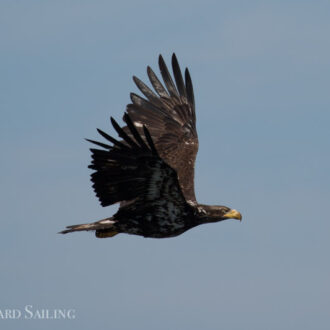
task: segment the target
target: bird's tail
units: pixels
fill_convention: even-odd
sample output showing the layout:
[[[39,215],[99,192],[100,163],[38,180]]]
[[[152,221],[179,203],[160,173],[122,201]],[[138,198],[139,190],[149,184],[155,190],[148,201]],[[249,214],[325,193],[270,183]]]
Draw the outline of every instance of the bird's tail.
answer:
[[[118,232],[114,227],[115,222],[112,217],[111,218],[107,218],[96,222],[84,224],[73,225],[67,226],[65,230],[64,230],[58,233],[63,234],[65,234],[78,231],[95,231],[96,237],[101,238],[110,237],[114,236],[119,233]]]

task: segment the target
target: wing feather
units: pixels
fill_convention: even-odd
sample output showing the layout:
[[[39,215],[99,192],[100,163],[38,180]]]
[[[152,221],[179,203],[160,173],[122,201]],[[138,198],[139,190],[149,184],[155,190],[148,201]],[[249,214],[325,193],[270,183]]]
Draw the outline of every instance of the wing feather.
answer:
[[[149,77],[149,79],[153,87],[160,97],[163,97],[166,98],[170,96],[156,75],[149,65],[147,68],[147,73]]]
[[[182,75],[180,67],[178,63],[178,61],[175,54],[173,54],[172,59],[172,63],[173,71],[176,83],[180,96],[186,96],[186,90]]]
[[[196,122],[195,107],[195,103],[193,87],[191,77],[188,69],[186,69],[185,72],[185,83],[187,92],[188,102],[191,106],[191,113],[193,120],[194,124]]]
[[[164,60],[162,56],[160,54],[159,59],[159,65],[161,73],[163,79],[167,89],[171,97],[179,97],[177,90],[166,65]]]
[[[162,103],[158,96],[145,84],[138,78],[134,76],[133,75],[133,80],[139,89],[144,95],[147,99],[155,104],[157,104],[157,106],[161,106],[162,104]]]
[[[92,161],[89,167],[95,171],[91,175],[94,190],[103,207],[119,202],[129,202],[130,207],[134,206],[143,211],[143,207],[147,207],[148,202],[156,200],[166,202],[171,201],[180,207],[185,207],[187,204],[179,184],[176,171],[172,168],[159,156],[151,135],[146,126],[139,130],[134,124],[127,112],[124,116],[124,120],[126,124],[126,130],[122,129],[112,117],[111,122],[118,135],[124,140],[119,141],[100,130],[98,130],[101,135],[113,144],[111,146],[103,143],[91,140],[89,141],[101,147],[105,148],[105,150],[92,148]],[[121,206],[120,210],[126,207]]]
[[[196,202],[194,190],[194,168],[195,160],[198,149],[198,139],[196,129],[195,105],[193,88],[191,78],[188,69],[185,70],[184,80],[176,55],[174,53],[172,57],[173,80],[162,56],[159,56],[159,66],[164,85],[160,81],[152,69],[148,66],[147,71],[150,82],[155,91],[154,92],[144,83],[136,77],[132,77],[135,83],[146,99],[134,93],[131,93],[132,104],[127,105],[127,112],[129,115],[142,139],[146,142],[146,137],[144,133],[143,126],[145,125],[160,156],[177,172],[181,188],[186,199],[192,202]],[[122,129],[131,137],[132,134],[129,128],[125,127]]]

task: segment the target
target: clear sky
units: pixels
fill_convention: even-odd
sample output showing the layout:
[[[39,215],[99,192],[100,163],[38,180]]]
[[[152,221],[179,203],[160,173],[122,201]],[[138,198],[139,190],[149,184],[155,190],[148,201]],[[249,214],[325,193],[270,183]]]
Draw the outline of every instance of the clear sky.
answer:
[[[330,3],[326,1],[162,1],[33,1],[1,0],[0,5],[0,70],[1,230],[0,309],[22,309],[29,304],[35,309],[75,309],[75,320],[0,320],[1,329],[60,329],[169,330],[221,329],[232,330],[325,330],[330,328],[330,267],[329,263],[330,139]],[[146,81],[146,66],[151,65],[158,73],[157,58],[161,52],[168,63],[174,50],[182,67],[188,66],[194,83],[200,146],[196,167],[196,195],[201,203],[229,205],[244,214],[242,224],[234,220],[195,228],[176,238],[159,240],[123,235],[101,241],[88,232],[64,236],[55,234],[67,225],[98,220],[113,214],[117,206],[102,209],[92,190],[87,167],[90,161],[89,145],[83,138],[97,138],[96,126],[113,134],[109,122],[110,115],[120,120],[129,100],[129,92],[137,90],[131,78],[133,74]]]

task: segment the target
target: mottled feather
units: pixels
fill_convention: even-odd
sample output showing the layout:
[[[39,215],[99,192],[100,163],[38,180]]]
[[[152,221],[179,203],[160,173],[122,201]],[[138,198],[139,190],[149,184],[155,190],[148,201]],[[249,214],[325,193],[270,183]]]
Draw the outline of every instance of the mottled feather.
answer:
[[[177,173],[182,191],[186,199],[192,203],[196,203],[196,199],[194,189],[194,168],[198,145],[193,88],[188,70],[185,71],[185,82],[183,78],[180,67],[175,54],[172,55],[172,65],[175,82],[175,84],[162,57],[159,57],[159,66],[166,89],[162,84],[150,67],[148,67],[147,72],[152,86],[155,90],[158,96],[144,83],[136,77],[132,78],[146,99],[134,93],[131,93],[132,104],[127,105],[127,111],[138,130],[142,135],[143,125],[147,127],[153,140],[159,154]],[[126,126],[123,130],[129,134]]]

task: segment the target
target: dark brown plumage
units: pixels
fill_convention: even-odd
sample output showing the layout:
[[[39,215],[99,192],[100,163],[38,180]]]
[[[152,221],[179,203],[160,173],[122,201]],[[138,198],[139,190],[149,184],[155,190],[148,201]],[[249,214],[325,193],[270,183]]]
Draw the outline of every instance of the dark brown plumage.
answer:
[[[92,155],[92,162],[89,167],[95,171],[91,176],[93,187],[103,207],[119,202],[121,203],[119,210],[114,216],[94,223],[70,226],[60,233],[87,230],[96,230],[96,237],[110,237],[120,233],[125,233],[158,238],[176,236],[197,225],[209,222],[215,222],[231,218],[242,220],[240,213],[225,206],[208,206],[197,203],[194,190],[194,167],[198,146],[198,139],[196,129],[196,120],[193,87],[188,69],[185,70],[185,79],[184,81],[175,53],[172,57],[172,65],[175,84],[162,57],[159,57],[159,65],[165,88],[150,67],[146,68],[148,75],[155,92],[136,77],[132,78],[146,99],[131,92],[132,103],[128,105],[123,119],[126,124],[122,129],[115,120],[111,117],[112,124],[122,141],[117,140],[100,130],[98,131],[110,144],[87,140],[104,149],[91,149]]]

